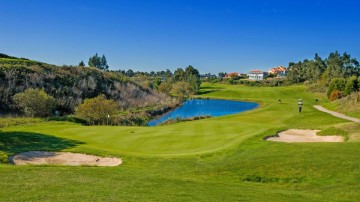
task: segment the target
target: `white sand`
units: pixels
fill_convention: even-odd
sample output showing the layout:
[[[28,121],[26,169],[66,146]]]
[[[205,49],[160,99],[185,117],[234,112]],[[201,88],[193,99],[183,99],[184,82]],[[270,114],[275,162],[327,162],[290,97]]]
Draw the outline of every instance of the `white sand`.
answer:
[[[117,166],[121,164],[122,160],[118,158],[108,157],[102,157],[91,155],[75,153],[65,152],[56,152],[34,151],[29,151],[31,152],[26,152],[15,155],[10,158],[11,162],[17,165],[60,165],[79,166],[83,165],[98,166]]]
[[[274,137],[270,137],[266,139],[267,141],[288,142],[343,142],[343,137],[339,136],[317,136],[316,133],[320,130],[308,130],[288,129],[290,130],[283,131],[279,133]]]

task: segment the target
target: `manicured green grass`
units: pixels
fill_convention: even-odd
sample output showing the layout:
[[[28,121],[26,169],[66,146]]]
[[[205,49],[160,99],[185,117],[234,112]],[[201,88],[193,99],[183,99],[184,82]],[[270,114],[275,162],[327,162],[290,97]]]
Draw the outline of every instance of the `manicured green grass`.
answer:
[[[321,131],[317,132],[317,135],[322,136],[343,136],[347,141],[349,133],[346,131],[338,128],[332,127],[328,127],[330,128],[327,128]]]
[[[305,92],[305,87],[299,86],[268,88],[204,84],[200,97],[255,101],[261,104],[259,108],[239,114],[157,127],[122,127],[84,126],[75,123],[51,122],[4,128],[0,129],[0,150],[9,155],[23,151],[35,150],[70,151],[122,157],[124,162],[121,166],[109,168],[91,167],[39,166],[24,166],[0,165],[0,200],[32,201],[36,200],[59,201],[219,201],[234,201],[238,200],[255,201],[351,201],[360,198],[360,143],[351,141],[340,143],[291,143],[267,142],[262,139],[280,130],[291,128],[308,129],[324,129],[335,126],[346,130],[356,130],[357,125],[316,110],[313,106],[316,98],[323,100],[322,96]],[[302,97],[304,103],[303,112],[298,114],[296,101]],[[282,99],[282,104],[278,104],[278,99]]]

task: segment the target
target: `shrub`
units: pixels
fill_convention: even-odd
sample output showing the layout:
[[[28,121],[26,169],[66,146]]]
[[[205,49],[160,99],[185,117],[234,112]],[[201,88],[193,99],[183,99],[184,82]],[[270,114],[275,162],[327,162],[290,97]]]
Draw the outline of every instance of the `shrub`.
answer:
[[[9,162],[8,159],[8,155],[5,153],[0,151],[0,163],[8,163]]]
[[[331,80],[327,93],[328,98],[330,98],[330,96],[334,90],[343,91],[345,90],[346,80],[343,78],[335,78]]]
[[[171,83],[167,82],[162,82],[158,87],[158,91],[166,94],[169,94],[172,88]]]
[[[130,113],[128,114],[118,115],[111,117],[111,125],[131,126],[146,126],[148,123],[149,119],[148,115],[144,112],[139,112],[141,113]]]
[[[174,84],[173,84],[171,92],[176,95],[180,97],[188,97],[195,94],[195,90],[190,84],[186,82],[181,81]]]
[[[329,99],[332,101],[336,100],[342,97],[343,95],[341,91],[337,90],[333,90],[331,94],[330,95]]]
[[[89,99],[85,99],[84,103],[78,106],[75,110],[75,114],[78,118],[86,120],[89,124],[103,125],[107,124],[108,118],[108,116],[111,116],[117,113],[118,109],[118,107],[117,103],[113,100],[107,100],[104,94],[94,98]]]
[[[209,118],[211,118],[211,116],[207,115],[203,116],[196,116],[187,118],[183,118],[177,117],[175,119],[171,119],[167,120],[164,122],[159,125],[168,125],[182,122],[191,121],[204,119]]]
[[[30,88],[21,93],[15,94],[13,98],[15,102],[23,111],[27,116],[36,117],[43,117],[51,115],[52,110],[53,110],[55,105],[55,101],[53,97],[48,95],[43,89],[34,89]]]
[[[358,90],[358,81],[356,77],[357,76],[353,76],[347,79],[345,88],[344,92],[346,95],[350,95],[353,91],[354,92]]]

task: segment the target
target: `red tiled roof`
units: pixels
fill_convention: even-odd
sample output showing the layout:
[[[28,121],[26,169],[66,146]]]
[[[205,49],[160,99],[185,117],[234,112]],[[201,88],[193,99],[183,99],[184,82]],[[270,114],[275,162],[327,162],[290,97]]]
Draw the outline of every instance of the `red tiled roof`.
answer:
[[[277,74],[281,72],[285,72],[287,68],[286,68],[282,66],[278,66],[278,67],[271,68],[268,72],[270,73]]]
[[[236,72],[231,72],[233,73],[229,73],[224,76],[227,77],[232,77],[237,76],[240,74]]]
[[[263,73],[263,71],[259,70],[251,70],[250,73]]]

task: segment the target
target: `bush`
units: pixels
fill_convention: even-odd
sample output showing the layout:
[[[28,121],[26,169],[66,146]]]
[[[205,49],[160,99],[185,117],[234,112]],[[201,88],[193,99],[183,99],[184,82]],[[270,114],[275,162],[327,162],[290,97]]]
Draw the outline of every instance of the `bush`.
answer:
[[[171,83],[167,82],[162,82],[158,87],[158,91],[166,94],[169,94],[172,88]]]
[[[354,92],[358,90],[358,81],[356,77],[357,76],[353,76],[347,79],[345,88],[344,92],[346,95],[350,95],[353,91]]]
[[[196,116],[187,118],[183,118],[177,117],[174,119],[170,119],[160,124],[161,125],[168,125],[182,122],[191,121],[204,119],[209,118],[211,118],[211,116],[207,115],[203,116]]]
[[[94,125],[106,125],[109,118],[108,116],[111,116],[117,113],[118,109],[118,107],[117,103],[113,100],[107,100],[104,94],[99,96],[94,98],[89,99],[85,99],[84,103],[78,106],[75,110],[75,114],[78,118],[86,120],[88,124]]]
[[[48,95],[43,89],[34,89],[30,88],[21,93],[15,94],[13,98],[15,102],[23,111],[27,116],[36,117],[43,117],[51,115],[52,111],[53,110],[55,105],[55,101],[53,97]]]
[[[196,91],[195,90],[190,84],[186,82],[181,81],[172,85],[172,88],[171,93],[172,93],[180,97],[189,97],[190,95],[194,95]]]
[[[343,78],[335,78],[331,80],[327,93],[328,98],[330,98],[330,97],[334,90],[340,91],[344,91],[345,90],[346,80]]]
[[[8,163],[9,162],[8,157],[9,156],[5,153],[0,151],[0,163]]]
[[[140,112],[142,113],[131,113],[122,115],[118,115],[111,117],[110,124],[112,125],[131,126],[146,126],[148,123],[149,119],[145,112]]]
[[[342,97],[343,95],[341,91],[337,90],[333,90],[333,92],[331,92],[329,99],[332,101],[336,100]]]

